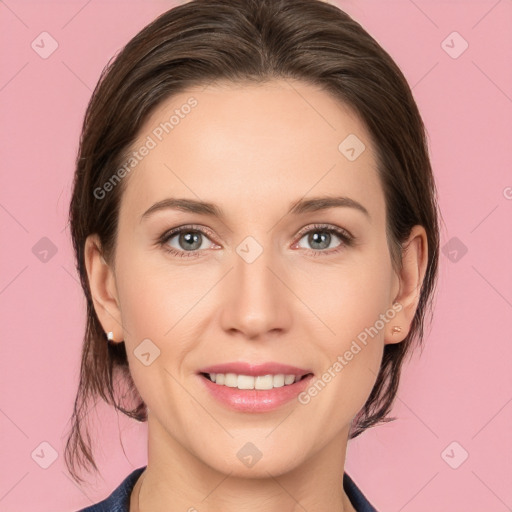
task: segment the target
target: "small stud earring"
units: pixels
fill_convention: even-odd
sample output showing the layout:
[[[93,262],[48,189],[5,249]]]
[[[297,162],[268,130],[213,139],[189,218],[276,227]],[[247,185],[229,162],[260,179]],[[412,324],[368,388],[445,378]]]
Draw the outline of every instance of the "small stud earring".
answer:
[[[395,326],[392,328],[392,332],[395,333],[401,332],[402,328],[401,330],[401,327],[397,326]]]
[[[109,341],[113,341],[114,337],[112,330],[111,332],[110,330],[107,334],[107,338]]]

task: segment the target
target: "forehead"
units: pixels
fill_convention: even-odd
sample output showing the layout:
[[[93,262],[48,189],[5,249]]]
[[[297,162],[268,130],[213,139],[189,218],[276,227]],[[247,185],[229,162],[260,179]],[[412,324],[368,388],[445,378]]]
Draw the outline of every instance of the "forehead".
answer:
[[[122,206],[137,211],[169,196],[199,198],[224,205],[222,210],[259,208],[269,212],[278,203],[289,203],[307,195],[343,194],[366,204],[368,209],[384,207],[383,196],[377,172],[374,147],[364,124],[353,110],[316,86],[297,81],[277,80],[263,84],[241,84],[225,83],[192,88],[171,97],[160,104],[146,121],[130,150],[140,152],[135,166],[128,176]]]

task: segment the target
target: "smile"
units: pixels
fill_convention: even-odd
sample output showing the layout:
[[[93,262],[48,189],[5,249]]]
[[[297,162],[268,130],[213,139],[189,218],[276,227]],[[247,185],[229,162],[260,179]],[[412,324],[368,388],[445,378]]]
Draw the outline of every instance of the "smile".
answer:
[[[204,376],[214,383],[220,386],[225,386],[242,390],[269,390],[274,388],[278,388],[291,385],[306,377],[307,375],[300,376],[291,374],[270,374],[258,376],[254,376],[231,373],[205,373]]]
[[[295,402],[296,406],[300,405],[298,397],[311,383],[314,377],[313,373],[308,373],[303,375],[283,374],[248,375],[244,374],[209,372],[202,372],[197,375],[202,385],[206,388],[207,396],[223,407],[239,413],[263,413],[272,411],[280,408],[287,404]]]

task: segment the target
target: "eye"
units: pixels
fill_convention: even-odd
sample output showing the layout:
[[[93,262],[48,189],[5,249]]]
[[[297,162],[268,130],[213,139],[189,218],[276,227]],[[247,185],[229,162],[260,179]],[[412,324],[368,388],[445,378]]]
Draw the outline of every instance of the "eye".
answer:
[[[168,252],[179,257],[194,257],[199,256],[200,249],[207,249],[211,244],[206,243],[209,233],[206,229],[199,226],[191,225],[178,227],[164,233],[159,240],[159,244]]]
[[[208,244],[209,236],[213,237],[207,229],[203,227],[194,225],[188,225],[174,228],[164,233],[160,238],[158,242],[166,251],[177,257],[195,257],[200,256],[201,250],[208,249],[213,243]],[[345,247],[353,245],[354,237],[347,231],[341,228],[335,226],[319,224],[315,224],[307,230],[303,230],[299,233],[300,239],[293,247],[304,247],[299,243],[305,238],[312,248],[312,254],[315,256],[337,253]],[[332,249],[333,235],[342,241]]]
[[[344,247],[352,245],[354,238],[349,232],[341,228],[334,226],[317,224],[304,231],[304,230],[298,235],[302,237],[297,244],[301,247],[300,242],[304,239],[314,249],[313,253],[316,257],[321,254],[330,254],[335,253],[343,249]],[[325,250],[328,249],[332,249],[333,234],[342,242],[335,246],[333,250]]]

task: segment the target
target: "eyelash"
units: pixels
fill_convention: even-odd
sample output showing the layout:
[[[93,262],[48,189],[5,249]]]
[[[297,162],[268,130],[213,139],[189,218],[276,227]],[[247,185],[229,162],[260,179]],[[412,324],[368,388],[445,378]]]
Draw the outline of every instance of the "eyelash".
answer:
[[[354,238],[349,232],[344,229],[330,225],[322,224],[315,224],[299,232],[297,236],[299,242],[308,233],[318,231],[337,235],[341,240],[341,244],[333,249],[315,250],[310,250],[314,256],[329,255],[337,253],[347,247],[353,246]],[[184,225],[166,232],[158,239],[158,244],[167,252],[178,257],[198,257],[202,251],[198,249],[191,251],[180,251],[173,248],[168,245],[169,240],[175,236],[183,233],[198,232],[208,237],[212,237],[212,233],[207,229],[197,225]]]

